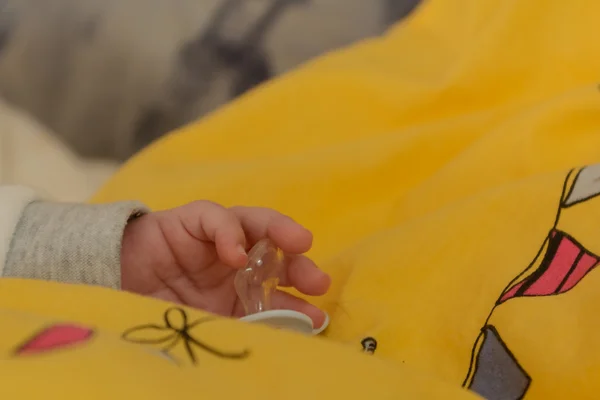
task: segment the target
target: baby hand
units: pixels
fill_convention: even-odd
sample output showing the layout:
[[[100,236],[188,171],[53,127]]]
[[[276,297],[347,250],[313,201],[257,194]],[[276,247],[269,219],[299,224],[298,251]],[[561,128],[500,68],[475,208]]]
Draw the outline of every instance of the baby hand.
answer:
[[[312,233],[286,216],[268,208],[239,207],[227,208],[208,201],[197,201],[174,209],[147,214],[129,223],[125,229],[121,254],[122,289],[203,309],[220,315],[240,317],[244,315],[243,307],[237,296],[233,283],[237,269],[245,266],[247,259],[246,251],[261,239],[268,238],[286,253],[286,264],[280,278],[280,285],[295,288],[302,293],[315,296],[326,294],[331,282],[329,276],[317,268],[313,261],[303,255],[312,247]],[[315,327],[320,327],[325,319],[324,313],[313,305],[286,292],[278,290],[273,294],[272,303],[273,308],[299,311],[311,317]]]

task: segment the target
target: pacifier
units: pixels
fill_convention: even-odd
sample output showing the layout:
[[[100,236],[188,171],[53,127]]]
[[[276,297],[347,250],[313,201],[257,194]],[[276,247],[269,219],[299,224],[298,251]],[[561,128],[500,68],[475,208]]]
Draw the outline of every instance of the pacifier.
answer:
[[[271,299],[279,284],[279,277],[284,267],[285,256],[283,252],[268,239],[263,239],[255,244],[248,254],[248,261],[245,267],[237,272],[234,281],[235,289],[239,298],[243,305],[246,315],[240,319],[244,321],[261,323],[275,328],[292,330],[298,332],[311,335],[316,335],[322,332],[329,324],[329,317],[326,313],[326,319],[322,326],[316,329],[313,327],[312,318],[302,313],[291,310],[272,309]]]

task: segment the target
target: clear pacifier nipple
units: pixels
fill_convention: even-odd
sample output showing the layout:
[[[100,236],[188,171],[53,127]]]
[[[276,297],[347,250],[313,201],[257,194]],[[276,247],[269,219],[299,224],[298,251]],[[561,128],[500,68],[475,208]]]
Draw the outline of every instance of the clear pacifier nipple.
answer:
[[[239,298],[242,303],[247,315],[271,310],[271,298],[279,283],[279,275],[283,267],[284,257],[283,252],[268,240],[264,239],[256,244],[249,252],[247,265],[242,269],[237,272],[234,282],[235,288]]]
[[[249,251],[247,265],[238,271],[234,280],[234,285],[239,298],[243,305],[246,315],[240,320],[262,323],[277,328],[288,329],[308,334],[318,334],[326,328],[329,322],[328,316],[322,327],[314,330],[311,318],[304,314],[296,311],[288,310],[272,309],[272,298],[279,284],[279,277],[283,271],[285,259],[283,252],[268,239],[262,239]]]

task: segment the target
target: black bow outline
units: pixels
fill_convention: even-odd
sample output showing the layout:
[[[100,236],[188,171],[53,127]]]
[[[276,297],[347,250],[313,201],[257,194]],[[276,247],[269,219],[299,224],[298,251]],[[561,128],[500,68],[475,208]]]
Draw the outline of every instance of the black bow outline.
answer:
[[[192,364],[197,364],[197,360],[192,345],[194,345],[209,353],[222,358],[237,359],[241,359],[246,358],[249,354],[248,350],[234,353],[224,352],[214,348],[198,340],[191,335],[190,330],[196,326],[216,319],[213,317],[207,317],[188,323],[188,318],[186,312],[182,308],[174,307],[166,310],[163,316],[164,322],[164,326],[156,324],[148,324],[142,325],[128,329],[122,334],[122,338],[127,341],[140,344],[156,345],[165,344],[161,351],[167,354],[182,340]],[[139,339],[131,336],[135,333],[143,332],[144,331],[163,331],[167,333],[165,336],[155,339]],[[178,313],[182,322],[180,327],[176,326],[179,324],[173,322],[173,313]]]

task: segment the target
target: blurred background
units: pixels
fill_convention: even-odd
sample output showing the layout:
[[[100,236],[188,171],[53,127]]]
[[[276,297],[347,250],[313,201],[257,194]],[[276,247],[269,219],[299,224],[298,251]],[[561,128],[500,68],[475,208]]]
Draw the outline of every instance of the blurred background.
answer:
[[[407,16],[418,4],[419,0],[0,0],[0,183],[26,184],[57,200],[84,201],[115,171],[118,165],[144,146],[168,132],[202,116],[252,88],[323,53],[384,32],[392,24]]]

